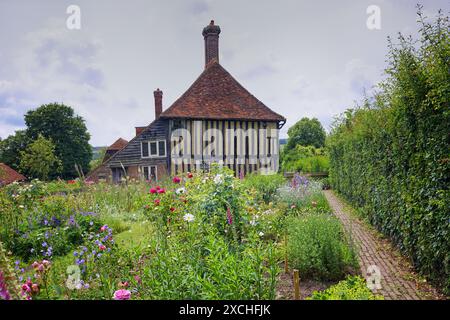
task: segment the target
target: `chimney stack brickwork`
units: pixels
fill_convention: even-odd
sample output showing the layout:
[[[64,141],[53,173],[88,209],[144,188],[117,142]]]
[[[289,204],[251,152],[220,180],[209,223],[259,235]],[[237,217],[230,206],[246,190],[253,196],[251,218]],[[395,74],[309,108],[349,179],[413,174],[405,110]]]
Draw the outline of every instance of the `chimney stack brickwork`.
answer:
[[[202,35],[204,36],[205,44],[205,67],[213,60],[219,61],[219,35],[221,31],[219,26],[214,24],[214,20],[211,20],[210,24],[203,29]]]
[[[155,120],[159,118],[161,113],[162,113],[162,99],[163,93],[158,87],[158,89],[154,91],[155,109]]]

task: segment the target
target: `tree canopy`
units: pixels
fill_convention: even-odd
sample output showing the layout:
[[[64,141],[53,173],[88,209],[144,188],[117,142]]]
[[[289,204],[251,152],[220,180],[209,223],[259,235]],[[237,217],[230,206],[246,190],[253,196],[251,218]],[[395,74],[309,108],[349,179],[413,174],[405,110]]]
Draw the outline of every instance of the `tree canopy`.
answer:
[[[304,117],[288,129],[288,137],[289,137],[286,148],[289,150],[295,148],[296,145],[309,146],[313,146],[317,148],[323,147],[325,143],[326,134],[324,129],[318,119],[314,118],[310,119],[306,117]]]
[[[55,146],[55,155],[62,161],[62,167],[61,176],[67,179],[72,178],[78,175],[74,165],[80,166],[84,172],[89,171],[89,164],[92,157],[92,149],[89,143],[90,136],[85,125],[83,118],[74,114],[74,110],[70,107],[62,104],[53,103],[51,104],[43,105],[35,110],[28,111],[25,117],[25,122],[27,126],[27,135],[32,142],[41,134],[46,138],[51,140]],[[52,177],[57,177],[54,173]]]
[[[21,151],[20,169],[30,177],[42,180],[48,180],[51,174],[55,173],[57,174],[61,172],[62,166],[61,162],[55,154],[55,147],[51,140],[44,138],[40,133],[36,140],[27,147],[25,151]]]

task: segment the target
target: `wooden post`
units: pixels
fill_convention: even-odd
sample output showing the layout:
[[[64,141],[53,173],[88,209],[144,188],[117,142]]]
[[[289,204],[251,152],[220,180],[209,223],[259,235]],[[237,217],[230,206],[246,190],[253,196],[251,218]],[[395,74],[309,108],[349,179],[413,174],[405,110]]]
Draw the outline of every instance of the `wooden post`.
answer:
[[[285,273],[287,274],[289,273],[288,258],[287,240],[287,235],[285,232]]]
[[[296,300],[300,300],[300,295],[299,278],[299,271],[296,269],[293,270],[294,276],[294,299]]]

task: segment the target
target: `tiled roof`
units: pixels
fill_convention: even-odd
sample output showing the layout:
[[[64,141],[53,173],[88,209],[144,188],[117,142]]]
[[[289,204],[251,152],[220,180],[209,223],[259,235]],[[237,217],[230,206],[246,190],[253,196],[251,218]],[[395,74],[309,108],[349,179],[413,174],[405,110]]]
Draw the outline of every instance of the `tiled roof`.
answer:
[[[107,150],[120,150],[125,147],[128,143],[128,141],[122,138],[117,139],[112,145],[107,148]]]
[[[274,112],[251,94],[240,84],[214,59],[212,62],[208,64],[203,72],[185,93],[166,110],[161,114],[161,118],[182,118],[205,119],[255,120],[266,121],[285,121],[284,117]]]
[[[19,181],[26,180],[26,177],[16,171],[10,167],[3,163],[0,163],[0,185],[5,185],[11,183],[15,181]]]

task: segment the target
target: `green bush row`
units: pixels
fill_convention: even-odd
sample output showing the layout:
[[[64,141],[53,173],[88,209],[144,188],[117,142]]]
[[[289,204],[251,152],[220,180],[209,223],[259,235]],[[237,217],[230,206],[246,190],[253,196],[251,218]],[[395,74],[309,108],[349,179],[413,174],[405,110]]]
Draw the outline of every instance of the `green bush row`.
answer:
[[[433,24],[421,21],[420,46],[416,46],[408,39],[400,37],[400,45],[390,45],[389,65],[385,82],[380,85],[380,92],[372,99],[368,99],[362,107],[348,111],[335,125],[327,142],[330,156],[330,179],[333,187],[355,205],[363,208],[368,220],[392,240],[410,257],[419,271],[442,284],[446,291],[450,293],[450,214],[449,170],[450,78],[450,27],[448,18],[439,16]]]

